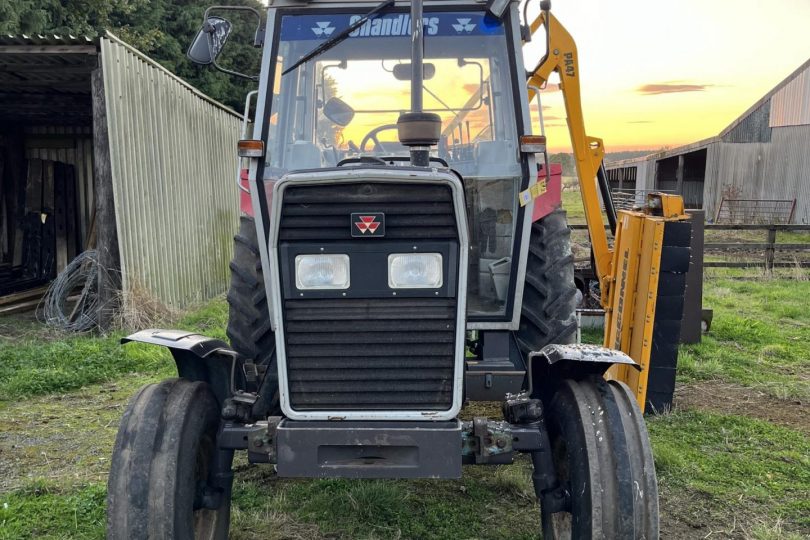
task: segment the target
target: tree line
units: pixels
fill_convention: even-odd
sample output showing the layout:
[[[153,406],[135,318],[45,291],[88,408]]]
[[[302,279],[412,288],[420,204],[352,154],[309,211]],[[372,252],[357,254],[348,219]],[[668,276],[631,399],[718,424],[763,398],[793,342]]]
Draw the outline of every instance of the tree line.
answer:
[[[186,49],[200,27],[205,9],[216,2],[207,0],[0,0],[0,34],[21,35],[84,35],[95,38],[108,30],[138,49],[213,98],[241,112],[246,92],[255,89],[255,83],[192,64],[185,56]],[[256,24],[254,16],[222,12],[233,24],[233,32],[220,60],[223,66],[248,74],[257,74],[260,66],[260,51],[252,46]],[[261,12],[265,7],[256,0],[228,0],[228,4],[254,7]]]

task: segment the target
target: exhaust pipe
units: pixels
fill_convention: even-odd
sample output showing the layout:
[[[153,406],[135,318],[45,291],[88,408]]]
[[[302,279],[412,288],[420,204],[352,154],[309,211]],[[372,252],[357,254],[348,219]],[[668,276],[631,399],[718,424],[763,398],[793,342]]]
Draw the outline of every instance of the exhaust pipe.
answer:
[[[411,165],[421,167],[428,167],[430,148],[438,144],[441,130],[441,120],[438,114],[423,112],[423,81],[424,77],[423,60],[424,56],[423,11],[423,0],[412,0],[410,13],[411,17],[411,111],[400,115],[397,124],[399,141],[410,148],[410,157]]]

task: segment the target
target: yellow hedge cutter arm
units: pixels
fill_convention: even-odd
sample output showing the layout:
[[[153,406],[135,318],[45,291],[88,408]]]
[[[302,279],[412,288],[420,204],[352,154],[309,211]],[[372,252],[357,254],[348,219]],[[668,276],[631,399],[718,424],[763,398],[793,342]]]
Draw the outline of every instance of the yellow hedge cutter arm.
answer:
[[[656,403],[648,391],[670,393],[669,386],[674,386],[674,373],[682,312],[684,285],[683,275],[688,270],[690,229],[681,196],[651,193],[638,209],[614,212],[603,164],[605,152],[602,139],[587,135],[582,109],[577,48],[571,35],[550,11],[550,2],[542,1],[540,13],[528,27],[532,36],[541,28],[546,29],[547,53],[528,76],[529,101],[533,99],[537,88],[544,88],[555,71],[559,77],[593,255],[594,269],[600,285],[601,303],[606,312],[604,346],[623,351],[639,364],[641,371],[625,366],[612,367],[606,376],[626,383],[635,393],[643,411],[647,403]],[[614,232],[614,242],[611,250],[601,209],[600,188],[610,227]]]

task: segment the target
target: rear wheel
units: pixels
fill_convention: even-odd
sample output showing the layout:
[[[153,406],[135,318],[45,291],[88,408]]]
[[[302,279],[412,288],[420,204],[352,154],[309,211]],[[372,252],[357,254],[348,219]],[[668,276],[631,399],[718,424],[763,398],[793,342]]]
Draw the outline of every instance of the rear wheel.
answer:
[[[520,324],[516,336],[521,349],[524,355],[532,351],[538,351],[548,344],[568,344],[574,342],[576,335],[576,300],[577,290],[575,285],[573,259],[570,243],[570,231],[567,224],[565,211],[558,209],[532,225],[526,272]]]
[[[260,400],[254,408],[257,416],[264,416],[278,410],[278,385],[275,362],[275,339],[270,316],[254,218],[242,215],[238,234],[234,238],[234,255],[230,264],[231,280],[227,298],[229,306],[229,316],[227,332],[232,348],[239,353],[242,360],[264,367],[265,371],[263,383],[259,389]]]
[[[215,465],[217,459],[224,460],[229,471],[232,454],[219,453],[216,442],[219,423],[219,408],[213,394],[207,384],[180,379],[172,379],[143,387],[131,401],[122,419],[115,443],[108,482],[107,511],[107,539],[226,539],[228,534],[230,507],[230,487],[215,487]]]
[[[552,513],[541,507],[544,540],[613,538],[658,539],[658,493],[652,453],[644,421],[637,403],[627,387],[622,383],[593,376],[580,381],[566,380],[561,383],[546,406],[546,417],[555,471],[566,500],[564,511]]]

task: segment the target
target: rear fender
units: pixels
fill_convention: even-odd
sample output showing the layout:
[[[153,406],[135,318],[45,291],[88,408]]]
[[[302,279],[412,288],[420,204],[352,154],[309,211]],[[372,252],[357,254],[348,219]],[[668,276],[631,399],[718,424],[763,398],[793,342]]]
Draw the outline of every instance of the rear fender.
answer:
[[[551,173],[550,177],[546,180],[546,173],[544,164],[541,164],[537,177],[537,184],[546,183],[539,191],[539,195],[534,199],[534,203],[532,217],[532,221],[536,222],[548,215],[561,206],[562,179],[562,166],[559,164],[550,164]]]
[[[240,212],[244,215],[254,217],[254,211],[250,192],[249,169],[240,169],[240,180],[239,184],[240,188],[239,192],[240,198]],[[274,181],[261,181],[260,179],[259,184],[264,184],[265,196],[267,202],[268,208],[271,206]]]
[[[612,365],[629,365],[640,371],[641,367],[630,357],[621,351],[594,345],[579,344],[565,345],[553,344],[545,346],[542,350],[529,353],[527,361],[529,374],[528,389],[531,394],[536,387],[538,388],[548,381],[566,379],[580,379],[590,375],[603,375]]]
[[[230,373],[232,364],[237,355],[226,343],[218,339],[208,337],[191,332],[179,330],[148,329],[143,330],[121,339],[121,343],[138,342],[162,346],[169,349],[175,361],[179,377],[190,380],[205,382],[210,386],[221,408],[230,394]]]

